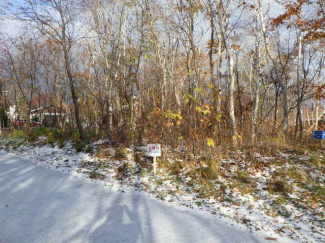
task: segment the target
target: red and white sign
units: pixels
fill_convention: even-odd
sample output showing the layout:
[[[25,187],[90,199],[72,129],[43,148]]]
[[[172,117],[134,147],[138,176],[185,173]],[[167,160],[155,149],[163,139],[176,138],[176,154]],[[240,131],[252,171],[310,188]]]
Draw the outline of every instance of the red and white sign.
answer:
[[[147,156],[156,157],[160,157],[161,155],[161,144],[148,144],[147,147]]]

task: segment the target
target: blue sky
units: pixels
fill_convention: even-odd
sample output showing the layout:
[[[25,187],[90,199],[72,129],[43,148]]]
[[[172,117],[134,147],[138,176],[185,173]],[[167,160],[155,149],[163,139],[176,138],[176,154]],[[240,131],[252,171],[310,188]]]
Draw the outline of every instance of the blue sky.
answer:
[[[23,4],[23,0],[6,0],[9,2],[15,5],[17,4],[18,5]]]
[[[3,8],[5,12],[6,11],[8,10],[8,6],[10,10],[11,9],[13,9],[10,6],[11,5],[16,6],[20,7],[18,6],[23,6],[24,2],[23,0],[0,0],[0,9],[1,11],[1,8]],[[0,10],[0,12],[0,18],[2,14],[1,12]]]

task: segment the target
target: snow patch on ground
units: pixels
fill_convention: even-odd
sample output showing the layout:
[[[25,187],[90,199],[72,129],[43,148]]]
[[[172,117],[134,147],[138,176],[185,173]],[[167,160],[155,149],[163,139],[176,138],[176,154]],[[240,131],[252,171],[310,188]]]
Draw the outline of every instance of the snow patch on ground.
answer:
[[[254,173],[251,179],[256,180],[257,193],[253,194],[244,194],[239,190],[231,189],[227,179],[219,176],[218,181],[227,185],[224,196],[226,200],[221,201],[211,197],[203,199],[193,190],[193,186],[188,186],[189,179],[184,172],[177,181],[172,177],[166,176],[166,172],[160,170],[158,175],[154,175],[147,169],[142,168],[132,160],[131,150],[127,150],[128,154],[124,160],[110,160],[100,159],[92,155],[82,152],[77,153],[70,142],[66,142],[64,148],[59,148],[58,145],[44,145],[34,146],[30,144],[14,147],[3,147],[6,151],[30,160],[32,163],[61,172],[74,174],[86,178],[91,178],[98,183],[102,183],[111,190],[126,192],[147,192],[147,195],[177,205],[181,205],[195,210],[206,211],[221,217],[226,217],[246,226],[255,232],[266,234],[270,236],[268,240],[280,240],[286,242],[325,242],[324,219],[314,214],[318,211],[320,216],[325,212],[324,205],[317,205],[317,209],[313,211],[309,208],[297,208],[288,203],[279,204],[278,212],[274,212],[273,202],[269,196],[269,192],[265,190],[268,180],[277,168],[272,165]],[[223,160],[222,163],[229,165],[227,173],[233,173],[238,170],[235,160]],[[253,154],[258,159],[265,164],[270,162],[275,158],[269,157],[264,157],[258,154]],[[109,143],[109,140],[100,140],[92,144],[94,147]],[[289,195],[292,200],[298,201],[303,199],[294,192]],[[290,154],[282,153],[278,155],[285,159],[290,158]],[[303,157],[298,160],[305,161],[307,157]],[[285,165],[290,169],[290,163]],[[45,140],[41,137],[40,141]]]

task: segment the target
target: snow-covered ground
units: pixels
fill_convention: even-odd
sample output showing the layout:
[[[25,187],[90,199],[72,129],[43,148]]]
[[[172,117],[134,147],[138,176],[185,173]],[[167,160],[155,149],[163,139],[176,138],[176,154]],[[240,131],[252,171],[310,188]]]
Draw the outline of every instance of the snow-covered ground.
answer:
[[[250,243],[257,243],[262,242],[269,237],[268,232],[257,232],[253,234],[241,224],[237,224],[226,218],[218,218],[206,212],[200,212],[177,206],[164,202],[149,198],[141,192],[125,193],[107,190],[102,183],[95,183],[80,176],[80,174],[74,175],[47,170],[43,167],[34,165],[19,157],[0,152],[0,242],[9,243],[55,243],[59,242],[88,243],[154,243],[194,243],[198,242],[213,243],[241,242]]]
[[[298,156],[287,154],[280,154],[276,157],[264,157],[258,154],[252,155],[256,160],[269,165],[254,170],[245,163],[245,157],[240,158],[239,163],[232,159],[222,161],[223,167],[222,175],[208,186],[218,188],[224,193],[219,197],[202,198],[199,193],[203,186],[191,181],[185,168],[179,176],[170,176],[167,171],[161,169],[157,175],[152,174],[149,161],[146,167],[135,162],[132,156],[131,149],[127,149],[127,157],[122,159],[114,159],[114,155],[108,159],[88,154],[83,152],[77,153],[71,143],[66,143],[62,149],[57,146],[45,145],[40,140],[38,145],[29,145],[22,142],[20,147],[9,141],[2,141],[2,149],[28,159],[33,163],[43,166],[49,169],[82,176],[93,180],[105,185],[112,191],[132,192],[145,192],[148,197],[153,197],[171,204],[191,208],[191,210],[208,212],[217,217],[227,218],[232,221],[243,225],[253,232],[264,235],[264,241],[303,242],[325,242],[325,233],[324,202],[310,204],[310,193],[303,187],[292,180],[287,182],[292,188],[288,193],[290,199],[282,197],[279,193],[273,194],[267,189],[273,174],[280,168],[278,164],[270,163],[272,161],[281,159],[281,168],[287,169],[286,173],[293,172],[297,174],[310,173],[310,176],[319,177],[319,171],[310,170],[304,162],[309,160],[309,156]],[[232,179],[231,176],[239,167],[246,168],[250,175],[250,186]],[[107,145],[108,153],[113,154],[117,153],[113,147],[108,146],[107,141],[103,140],[92,144],[96,151],[97,146]]]

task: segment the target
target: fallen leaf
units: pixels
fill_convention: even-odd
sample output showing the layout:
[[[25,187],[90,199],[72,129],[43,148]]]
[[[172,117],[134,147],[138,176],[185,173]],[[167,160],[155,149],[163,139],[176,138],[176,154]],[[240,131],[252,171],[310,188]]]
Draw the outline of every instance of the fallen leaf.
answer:
[[[277,239],[278,238],[266,237],[265,240],[272,241],[276,241]]]

